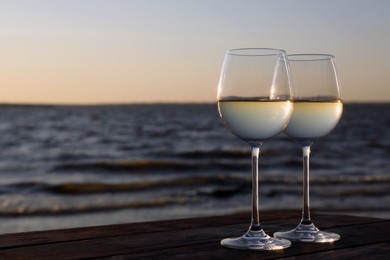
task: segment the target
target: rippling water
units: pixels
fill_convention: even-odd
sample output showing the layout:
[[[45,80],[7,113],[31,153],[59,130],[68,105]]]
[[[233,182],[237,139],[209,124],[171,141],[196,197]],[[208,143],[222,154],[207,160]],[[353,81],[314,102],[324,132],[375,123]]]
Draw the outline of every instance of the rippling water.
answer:
[[[249,146],[233,136],[221,125],[215,104],[189,105],[166,105],[78,106],[0,106],[0,233],[68,227],[223,214],[250,209],[251,190]],[[313,211],[317,211],[390,217],[390,104],[347,104],[344,109],[343,117],[336,129],[327,137],[313,145],[311,164],[311,203]],[[260,209],[297,209],[297,219],[299,219],[302,196],[301,173],[301,153],[299,145],[282,135],[265,143],[261,151],[260,168]]]

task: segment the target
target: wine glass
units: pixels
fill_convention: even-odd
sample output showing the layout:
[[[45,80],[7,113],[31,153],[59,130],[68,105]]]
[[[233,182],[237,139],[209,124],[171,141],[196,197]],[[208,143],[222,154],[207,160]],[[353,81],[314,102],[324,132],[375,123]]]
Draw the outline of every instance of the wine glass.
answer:
[[[226,128],[237,137],[247,142],[251,146],[252,162],[252,216],[250,228],[243,236],[236,238],[226,238],[221,241],[221,245],[230,248],[246,250],[276,250],[290,247],[291,241],[270,237],[263,230],[259,222],[258,191],[258,162],[260,147],[264,141],[280,133],[287,126],[292,111],[293,105],[290,99],[290,78],[285,51],[276,49],[258,48],[230,49],[225,56],[218,87],[218,106],[219,114]]]
[[[309,162],[311,145],[317,140],[330,133],[337,124],[342,114],[343,106],[340,93],[340,89],[335,64],[334,56],[325,54],[293,54],[287,56],[290,68],[293,89],[294,105],[294,109],[289,124],[283,132],[302,145],[303,159],[303,205],[302,218],[299,225],[294,230],[283,232],[275,232],[274,237],[287,239],[292,241],[318,243],[331,242],[339,240],[340,236],[336,233],[321,231],[314,225],[310,217],[309,190]]]

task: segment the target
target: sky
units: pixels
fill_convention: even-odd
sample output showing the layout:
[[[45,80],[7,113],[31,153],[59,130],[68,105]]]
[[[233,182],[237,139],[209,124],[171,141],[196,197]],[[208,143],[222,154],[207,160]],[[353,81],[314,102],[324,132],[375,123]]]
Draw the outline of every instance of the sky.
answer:
[[[157,102],[215,102],[220,71],[226,50],[234,48],[253,47],[282,48],[289,53],[327,53],[335,55],[343,99],[347,102],[390,102],[390,0],[232,0],[126,0],[0,0],[0,103],[91,104]]]

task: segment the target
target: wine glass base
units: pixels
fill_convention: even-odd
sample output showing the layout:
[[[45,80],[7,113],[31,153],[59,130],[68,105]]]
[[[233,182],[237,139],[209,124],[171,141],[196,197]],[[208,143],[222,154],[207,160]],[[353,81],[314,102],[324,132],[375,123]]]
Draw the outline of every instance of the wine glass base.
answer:
[[[248,250],[281,250],[287,248],[291,246],[291,242],[285,239],[273,238],[267,235],[263,230],[259,231],[253,231],[249,230],[247,233],[240,237],[236,238],[227,238],[222,240],[221,243],[222,246],[233,249]]]
[[[334,242],[340,239],[340,235],[332,232],[327,232],[318,230],[313,224],[307,225],[300,224],[294,229],[290,231],[282,232],[278,232],[274,233],[274,238],[287,239],[293,242],[318,243],[327,243]]]

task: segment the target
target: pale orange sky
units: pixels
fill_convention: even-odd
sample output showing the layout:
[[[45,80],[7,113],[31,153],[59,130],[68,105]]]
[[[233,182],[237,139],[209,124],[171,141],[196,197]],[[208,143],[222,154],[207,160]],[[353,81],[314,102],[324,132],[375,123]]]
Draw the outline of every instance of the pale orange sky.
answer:
[[[85,0],[47,0],[27,1],[0,1],[0,103],[62,103],[71,104],[151,102],[215,102],[217,85],[224,54],[227,49],[243,47],[272,47],[285,49],[289,53],[329,53],[335,55],[341,83],[343,98],[347,101],[390,101],[390,94],[388,77],[390,66],[390,15],[390,1],[382,0],[371,1],[345,0],[248,1],[213,0],[168,0],[164,1],[144,0],[115,1]]]

